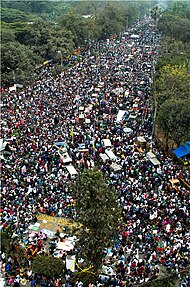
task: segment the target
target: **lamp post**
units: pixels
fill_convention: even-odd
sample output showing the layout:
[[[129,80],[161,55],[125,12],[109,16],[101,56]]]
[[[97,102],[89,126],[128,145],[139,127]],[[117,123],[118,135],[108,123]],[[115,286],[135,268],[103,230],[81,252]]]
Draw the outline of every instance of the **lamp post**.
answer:
[[[59,50],[57,52],[60,57],[61,63],[61,67],[63,63],[63,61],[62,52]]]

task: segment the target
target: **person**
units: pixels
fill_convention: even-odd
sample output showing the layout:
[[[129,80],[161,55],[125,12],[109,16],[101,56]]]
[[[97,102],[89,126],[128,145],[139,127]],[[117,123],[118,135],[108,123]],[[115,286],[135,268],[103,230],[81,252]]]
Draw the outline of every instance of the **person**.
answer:
[[[31,287],[35,287],[37,284],[36,285],[36,280],[33,278],[30,283],[30,285]]]

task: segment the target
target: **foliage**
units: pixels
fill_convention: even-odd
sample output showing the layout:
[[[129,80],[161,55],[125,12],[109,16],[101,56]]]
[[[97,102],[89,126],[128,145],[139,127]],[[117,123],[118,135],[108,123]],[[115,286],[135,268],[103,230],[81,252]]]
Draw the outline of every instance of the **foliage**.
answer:
[[[160,19],[161,14],[161,10],[159,6],[155,6],[151,9],[150,13],[152,18],[156,21],[158,21],[159,17]]]
[[[184,18],[186,18],[190,19],[190,5],[189,1],[183,0],[185,1],[181,1],[177,0],[179,1],[174,1],[173,4],[168,11],[168,13],[172,13],[170,14],[177,16]]]
[[[23,12],[16,9],[12,9],[2,8],[1,12],[2,14],[2,21],[9,22],[9,23],[14,22],[25,22],[29,19],[28,18],[27,14]]]
[[[61,275],[65,265],[62,259],[44,255],[38,255],[33,259],[32,264],[32,271],[40,275],[44,275],[48,277],[49,278],[55,277],[56,278],[60,276]]]
[[[79,229],[79,233],[77,236],[79,239],[78,246],[79,244],[79,257],[84,259],[85,264],[88,268],[92,264],[96,273],[101,265],[104,254],[104,248],[108,247],[109,245],[117,234],[118,228],[119,209],[117,206],[117,200],[118,196],[116,191],[111,189],[107,186],[106,181],[101,171],[94,169],[92,170],[85,170],[79,177],[74,187],[76,203],[76,211],[78,218],[77,217],[78,224],[82,224],[82,228]]]
[[[158,111],[157,121],[159,125],[163,130],[167,139],[168,136],[178,145],[188,140],[189,138],[190,131],[190,127],[188,124],[190,121],[190,109],[189,100],[177,100],[174,98],[164,102],[161,106],[159,112]]]
[[[57,18],[66,13],[68,9],[72,8],[72,4],[73,3],[64,1],[65,2],[57,1],[2,1],[2,7],[5,8],[10,8],[19,10],[28,14],[33,14],[38,15],[45,20],[55,22]]]
[[[98,39],[105,39],[113,34],[117,34],[133,23],[139,16],[143,16],[148,10],[152,4],[148,1],[132,3],[126,2],[88,1],[84,2],[78,1],[28,1],[2,1],[2,57],[1,61],[2,67],[2,80],[5,84],[15,80],[24,81],[31,71],[31,68],[38,65],[39,61],[43,62],[44,60],[51,59],[55,62],[60,62],[60,57],[57,52],[61,50],[63,62],[67,56],[71,55],[75,48],[86,47],[91,42]],[[93,16],[89,18],[84,18],[83,15],[88,13]],[[10,54],[10,63],[7,59]],[[24,68],[23,62],[26,63]],[[14,53],[14,46],[16,48]]]
[[[108,4],[104,9],[98,16],[98,18],[97,22],[101,30],[100,34],[100,38],[103,39],[109,38],[111,35],[116,34],[117,34],[123,30],[124,30],[124,19],[122,16],[121,11],[119,11],[118,7],[108,3]]]
[[[182,18],[178,16],[172,15],[164,15],[159,22],[158,27],[164,34],[176,39],[186,42],[189,42],[190,38],[190,19],[186,18]]]
[[[176,66],[168,65],[162,67],[159,72],[159,76],[156,80],[155,86],[156,90],[156,97],[159,105],[160,105],[166,100],[171,98],[180,99],[189,99],[190,95],[190,74],[189,74],[185,65],[181,66]]]
[[[188,62],[190,61],[190,51],[187,44],[179,40],[173,39],[167,36],[163,36],[162,39],[161,47],[161,51],[162,55],[161,56],[158,60],[156,64],[156,69],[157,73],[156,76],[159,76],[159,70],[164,66],[168,65],[168,64],[173,66],[176,65],[181,66],[179,65],[184,65],[188,66]]]
[[[41,58],[33,53],[29,48],[23,45],[22,45],[15,41],[16,42],[9,42],[6,44],[3,43],[1,46],[1,61],[2,81],[4,82],[8,81],[9,82],[16,80],[16,82],[22,82],[24,81],[31,76],[36,64],[41,62]]]
[[[9,28],[5,26],[6,27],[1,27],[1,43],[7,44],[6,43],[15,41],[16,39],[15,40],[15,35],[12,29]]]
[[[92,20],[86,19],[81,16],[81,15],[74,13],[74,11],[72,10],[65,15],[59,19],[60,26],[64,29],[70,30],[73,36],[73,39],[75,43],[75,47],[84,46],[87,40],[88,42],[89,40],[89,38],[92,37],[93,31],[91,26],[92,22]]]
[[[14,248],[15,247],[13,246],[18,244],[19,237],[17,233],[16,232],[16,227],[13,225],[9,225],[6,227],[1,229],[1,250],[5,252],[7,257],[10,255]]]

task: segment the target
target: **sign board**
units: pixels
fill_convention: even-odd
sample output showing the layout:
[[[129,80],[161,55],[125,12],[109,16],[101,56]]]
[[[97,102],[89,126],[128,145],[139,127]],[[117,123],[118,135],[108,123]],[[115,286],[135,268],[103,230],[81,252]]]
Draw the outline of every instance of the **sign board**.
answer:
[[[66,269],[68,270],[72,270],[70,271],[75,272],[75,257],[76,259],[75,255],[71,256],[67,256],[66,259]]]

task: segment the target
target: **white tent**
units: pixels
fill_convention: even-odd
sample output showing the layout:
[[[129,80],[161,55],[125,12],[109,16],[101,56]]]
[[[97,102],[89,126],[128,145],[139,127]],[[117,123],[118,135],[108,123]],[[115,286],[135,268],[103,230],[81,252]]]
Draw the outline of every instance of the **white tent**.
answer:
[[[65,164],[68,163],[72,162],[72,159],[69,155],[67,151],[63,151],[61,150],[58,152],[64,164],[65,162]]]
[[[129,37],[132,39],[139,39],[140,36],[136,34],[133,34]]]
[[[72,270],[70,271],[75,272],[75,262],[76,256],[74,255],[72,256],[67,256],[66,259],[66,269],[68,270]]]
[[[112,160],[116,160],[118,158],[116,156],[110,148],[109,150],[107,149],[106,148],[105,152],[110,159]]]
[[[90,96],[93,98],[97,98],[98,97],[98,93],[94,93]]]
[[[3,140],[5,139],[0,139],[0,152],[4,151],[7,144],[8,143]]]
[[[102,144],[103,142],[104,147],[111,147],[112,145],[110,139],[102,139]]]
[[[133,130],[130,128],[126,127],[122,129],[124,130],[123,131],[126,133],[131,133]]]
[[[76,169],[75,169],[73,165],[67,165],[66,168],[70,174],[71,175],[77,175],[78,173]]]
[[[138,136],[137,139],[138,142],[142,143],[146,143],[146,139],[142,136]]]
[[[71,242],[66,240],[65,242],[58,242],[56,248],[58,250],[69,251],[73,249],[74,247],[74,245],[70,243]]]
[[[109,159],[109,158],[106,154],[100,153],[99,155],[102,160],[105,161]]]
[[[116,121],[119,122],[121,121],[124,116],[124,115],[126,112],[126,110],[119,110],[118,114],[117,115]]]
[[[112,163],[111,168],[116,172],[122,170],[122,167],[119,165],[115,163]]]
[[[150,163],[151,161],[153,165],[160,165],[160,163],[156,157],[156,155],[154,153],[150,152],[147,153],[147,157],[150,161]]]

